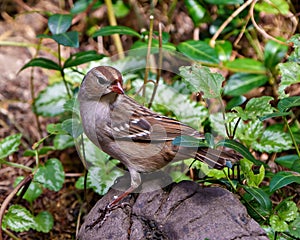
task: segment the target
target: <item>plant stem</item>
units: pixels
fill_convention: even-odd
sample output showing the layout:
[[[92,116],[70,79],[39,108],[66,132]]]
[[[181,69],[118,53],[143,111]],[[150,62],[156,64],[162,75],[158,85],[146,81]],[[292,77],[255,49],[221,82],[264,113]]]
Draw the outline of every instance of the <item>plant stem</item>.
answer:
[[[288,47],[288,43],[281,41],[270,35],[256,23],[254,16],[254,7],[257,2],[257,0],[251,0],[251,5],[249,11],[251,16],[251,20],[253,25],[258,32],[263,35],[264,38],[273,40],[274,41],[278,43],[283,45],[287,45]]]
[[[176,6],[178,2],[178,0],[175,0],[171,1],[171,3],[169,9],[167,13],[168,21],[168,25],[171,24],[173,15],[176,8]]]
[[[298,157],[300,158],[300,152],[296,141],[290,127],[286,118],[287,117],[283,117],[285,123],[287,127],[293,143],[295,147]]]
[[[225,109],[221,96],[219,96],[218,99],[219,103],[220,101],[221,107],[222,117],[223,117],[225,129],[226,130],[226,134],[230,139],[231,137],[231,135],[229,131],[228,132],[228,127],[226,123]]]
[[[146,94],[146,85],[148,81],[149,70],[151,49],[153,33],[153,25],[154,19],[153,15],[150,15],[150,21],[149,32],[148,45],[147,49],[146,64],[144,79],[144,80],[142,95],[145,100]]]
[[[163,24],[159,23],[159,57],[157,71],[156,80],[153,91],[148,107],[149,108],[151,108],[153,102],[156,94],[159,82],[160,76],[161,78],[162,62],[163,58],[162,49],[162,25]]]
[[[248,6],[253,2],[253,0],[249,0],[242,5],[229,16],[223,23],[219,28],[211,39],[209,43],[210,46],[212,47],[216,46],[215,45],[216,40],[221,33],[230,22],[241,12]]]
[[[38,46],[38,44],[29,43],[23,42],[4,41],[0,41],[0,46],[8,46],[19,47],[23,47],[27,48],[30,47],[37,48]],[[53,55],[54,56],[56,56],[56,52],[49,48],[44,46],[40,46],[40,50],[41,49]]]
[[[37,126],[38,134],[40,139],[42,137],[42,133],[41,124],[39,120],[39,117],[36,112],[35,92],[34,87],[34,71],[35,67],[31,68],[30,79],[30,90],[32,102],[33,114],[34,112],[35,119]],[[34,56],[35,59],[37,57],[40,50],[41,50],[42,42],[42,38],[40,38],[38,43],[36,47],[36,52]],[[45,32],[46,35],[49,31],[48,27],[47,30]]]
[[[105,3],[107,8],[107,12],[110,25],[113,26],[117,26],[117,22],[114,14],[112,2],[111,0],[106,0],[104,1]],[[120,58],[124,58],[124,53],[122,43],[119,34],[113,34],[112,37],[114,41],[118,54]]]
[[[15,235],[6,229],[3,229],[4,232],[10,237],[15,240],[20,240],[22,239],[15,236]]]
[[[67,93],[68,97],[71,98],[71,94],[66,80],[65,77],[64,71],[62,66],[61,57],[61,46],[62,45],[58,44],[58,62],[61,70],[60,71],[62,77]]]
[[[236,193],[237,190],[230,178],[225,169],[223,169],[223,173],[224,173],[232,188],[232,190],[233,188]]]
[[[33,168],[28,167],[24,165],[16,163],[6,161],[2,159],[0,159],[0,163],[3,164],[14,167],[22,169],[26,171],[32,172],[33,170]]]
[[[30,174],[21,181],[14,189],[5,199],[2,204],[0,210],[0,240],[3,240],[2,235],[2,222],[5,211],[10,202],[20,189],[28,182],[32,181],[33,176],[34,175]]]

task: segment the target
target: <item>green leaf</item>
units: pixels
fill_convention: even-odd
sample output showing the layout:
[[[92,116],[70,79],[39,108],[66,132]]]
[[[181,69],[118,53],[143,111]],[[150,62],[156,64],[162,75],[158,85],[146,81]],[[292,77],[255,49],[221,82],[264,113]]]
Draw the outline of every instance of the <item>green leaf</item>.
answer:
[[[272,215],[269,220],[271,226],[274,230],[275,231],[279,232],[283,232],[287,230],[288,230],[288,225],[284,220],[280,219],[278,215]]]
[[[260,225],[265,232],[266,232],[268,239],[275,239],[275,232],[272,227],[268,224],[269,225]],[[277,239],[280,240],[288,240],[286,239]]]
[[[130,11],[130,10],[126,4],[121,0],[117,0],[113,6],[113,10],[116,17],[119,18],[125,17]]]
[[[236,107],[232,109],[236,111],[238,116],[242,118],[244,120],[255,119],[258,117],[263,116],[267,114],[270,114],[274,112],[274,108],[271,106],[270,101],[274,99],[273,98],[269,96],[263,96],[261,97],[255,98],[251,98],[246,105],[245,109],[244,110],[240,107]]]
[[[265,169],[263,165],[260,166],[258,174],[253,172],[252,167],[253,167],[253,163],[250,161],[246,159],[241,159],[239,162],[241,167],[242,173],[243,171],[244,176],[247,181],[247,185],[250,187],[258,187],[263,180],[265,176]]]
[[[298,214],[298,209],[296,203],[292,201],[285,201],[279,206],[281,207],[277,208],[277,213],[280,218],[281,219],[287,222],[289,222],[295,220]]]
[[[195,101],[191,101],[190,94],[192,93],[184,82],[180,81],[176,81],[172,86],[166,84],[161,80],[152,107],[153,110],[164,115],[178,119],[182,122],[192,127],[197,128],[202,125],[203,121],[207,118],[208,112],[206,108]],[[132,81],[133,90],[137,91],[137,89],[140,89],[143,84],[143,79]],[[147,85],[147,96],[149,97],[146,102],[149,102],[151,94],[153,91],[154,84]]]
[[[300,64],[300,47],[295,47],[294,45],[294,50],[290,53],[287,59],[288,59],[288,62],[293,62],[299,64]],[[294,44],[299,44],[297,43],[291,43]],[[291,44],[290,41],[289,44]],[[299,33],[298,35],[299,35],[300,35]],[[298,36],[296,36],[298,37],[300,37]]]
[[[276,163],[293,171],[300,172],[300,159],[298,155],[294,154],[295,155],[287,155],[276,158],[275,161]],[[298,166],[298,168],[295,167]]]
[[[292,112],[273,112],[275,113],[268,114],[258,118],[260,119],[258,120],[263,121],[267,119],[275,117],[279,117],[286,116],[292,114]]]
[[[148,49],[148,46],[147,41],[138,40],[133,43],[129,52],[128,55],[134,57],[146,57]],[[153,39],[152,42],[151,48],[150,50],[151,54],[158,54],[159,50],[159,43],[157,39]],[[172,52],[176,51],[176,47],[172,44],[170,43],[163,43],[162,45],[162,49],[168,51]]]
[[[207,14],[206,8],[200,4],[200,2],[196,0],[185,0],[184,3],[185,3],[185,7],[187,8],[189,15],[192,19],[195,25],[197,26],[204,21],[205,21],[205,17]]]
[[[140,38],[141,38],[141,35],[139,33],[132,29],[128,27],[122,26],[105,26],[98,30],[93,34],[93,37],[102,36],[107,36],[115,34],[126,35],[134,36]]]
[[[246,186],[242,186],[246,191],[248,193],[254,198],[265,211],[270,212],[272,208],[272,203],[268,195],[262,189],[258,188],[250,187]]]
[[[217,41],[215,47],[216,50],[220,61],[226,61],[230,60],[230,59],[232,52],[232,45],[230,41]]]
[[[24,195],[23,194],[23,199],[24,199],[30,203],[31,203],[39,197],[42,193],[42,189],[39,184],[33,181],[32,181],[26,191]],[[13,185],[15,187],[25,178],[22,176],[18,176],[20,177],[17,177]],[[22,190],[22,188],[18,193],[17,195],[19,196]]]
[[[34,219],[36,223],[35,226],[35,230],[36,230],[40,232],[48,233],[53,228],[54,222],[53,216],[47,211],[41,211],[43,212],[39,212],[37,216],[36,215]]]
[[[300,238],[300,216],[298,216],[294,221],[289,224],[289,231],[292,236],[298,239]]]
[[[54,40],[58,43],[64,46],[67,46],[77,48],[79,47],[79,33],[75,31],[71,31],[69,32],[52,35],[50,38]]]
[[[48,26],[52,34],[59,34],[64,33],[68,30],[71,25],[72,21],[72,15],[68,14],[64,15],[65,14],[55,14],[51,16],[50,15],[48,22]]]
[[[52,146],[46,146],[39,148],[37,151],[38,151],[38,155],[40,156],[42,155],[49,154],[47,153],[53,151],[56,149]],[[36,156],[36,150],[32,150],[28,149],[24,152],[23,156],[30,156],[34,157]]]
[[[62,124],[60,123],[56,123],[58,124],[48,124],[46,127],[47,132],[50,134],[55,134],[53,135],[62,134],[66,134],[67,132],[62,128]]]
[[[260,139],[262,135],[264,130],[265,130],[264,125],[261,121],[257,120],[250,120],[246,122],[242,121],[239,124],[236,130],[236,137],[249,149],[251,149],[253,144],[253,143],[257,141],[257,139]]]
[[[85,155],[85,159],[88,163],[83,162],[83,163],[85,166],[93,164],[94,165],[103,167],[103,163],[104,165],[106,161],[111,157],[102,151],[96,146],[86,137],[84,137],[84,145]],[[83,150],[82,145],[81,143],[79,147],[78,145],[78,151],[81,156],[83,155]],[[81,159],[83,160],[82,156]]]
[[[170,43],[169,42],[170,38],[170,34],[166,32],[162,32],[162,44]],[[149,31],[145,31],[141,32],[141,34],[144,40],[148,40],[147,39],[149,35]],[[155,37],[151,40],[157,40],[157,39],[159,36],[159,32],[157,31],[153,31],[153,36]],[[159,46],[158,41],[156,45]]]
[[[280,93],[280,98],[282,98],[286,97],[286,95],[284,91],[286,87],[288,87],[293,84],[298,83],[300,83],[300,65],[295,62],[289,62],[285,63],[281,63],[278,65],[282,76],[280,84],[278,89],[279,95]]]
[[[174,171],[174,170],[170,172],[170,175],[173,181],[177,183],[178,183],[185,180],[190,181],[191,179],[191,178],[181,171]]]
[[[248,92],[253,89],[263,85],[268,81],[268,79],[266,75],[258,74],[240,73],[236,73],[231,76],[230,77],[227,82],[227,83],[224,88],[224,94],[226,95],[235,96],[239,96],[244,94]]]
[[[60,135],[56,135],[53,140],[53,143],[56,150],[61,150],[74,146],[74,140],[72,136],[68,135],[64,135],[58,134]]]
[[[268,2],[264,1],[256,3],[255,6],[255,10],[260,11],[258,12],[263,12],[271,14],[280,14],[285,15],[289,13],[289,5],[287,1],[283,0],[271,0]]]
[[[186,147],[192,147],[196,148],[201,147],[208,147],[208,144],[204,142],[204,139],[198,139],[191,136],[187,136],[183,135],[184,136],[179,136],[175,138],[172,142],[173,145],[181,146]]]
[[[220,5],[228,5],[235,4],[233,5],[242,4],[245,2],[242,0],[206,0],[204,1],[211,4]]]
[[[72,97],[71,99],[67,100],[63,107],[64,107],[64,110],[67,111],[71,112],[77,115],[78,116],[80,116],[79,103],[77,100],[77,97]]]
[[[93,2],[93,5],[91,9],[94,10],[101,6],[104,3],[101,1],[85,0],[76,0],[78,1],[74,2],[74,6],[73,7],[70,11],[70,13],[74,14],[74,15],[85,11],[89,5]]]
[[[67,68],[77,66],[85,63],[102,59],[104,56],[97,53],[96,51],[92,50],[90,51],[86,51],[80,52],[73,54],[66,60],[64,64],[64,68]]]
[[[3,159],[10,155],[18,150],[19,144],[20,146],[22,134],[18,133],[20,134],[17,134],[11,135],[7,137],[0,141],[0,159]]]
[[[287,42],[290,43],[292,43],[294,49],[295,48],[299,48],[300,46],[300,34],[298,33],[299,34],[295,34],[291,37],[290,38]]]
[[[213,134],[212,134],[208,132],[206,132],[205,135],[205,139],[207,143],[208,147],[213,148],[215,147],[214,137]]]
[[[224,62],[224,67],[233,72],[249,73],[258,74],[265,74],[266,72],[266,70],[263,63],[253,59],[247,58],[239,58],[232,61],[230,61]]]
[[[242,96],[236,96],[234,97],[228,102],[226,106],[226,110],[231,110],[231,109],[244,103],[247,99],[246,97]]]
[[[178,50],[186,56],[193,60],[200,62],[198,63],[209,64],[219,64],[219,57],[217,53],[216,49],[210,47],[207,43],[203,41],[198,41],[190,40],[185,42],[181,42],[177,47]]]
[[[49,117],[56,116],[64,112],[63,106],[68,98],[69,100],[67,93],[64,83],[61,81],[48,86],[45,90],[41,91],[36,99],[35,104],[36,108],[35,110],[37,114],[42,116]]]
[[[291,97],[285,98],[280,100],[278,103],[278,110],[281,112],[285,112],[289,110],[290,108],[300,106],[300,96],[293,96]]]
[[[257,141],[253,142],[251,146],[256,150],[262,152],[272,153],[273,152],[280,152],[284,150],[287,150],[292,149],[292,142],[289,134],[282,131],[283,130],[271,129],[270,127],[266,129]]]
[[[20,71],[21,71],[29,67],[40,67],[42,68],[56,70],[60,71],[60,69],[61,69],[59,65],[53,61],[49,59],[43,58],[36,58],[32,59],[21,68]]]
[[[114,183],[116,179],[122,175],[122,173],[120,170],[116,169],[116,165],[118,161],[111,161],[105,162],[103,161],[101,165],[103,166],[93,166],[89,168],[88,176],[87,177],[87,188],[91,188],[96,192],[101,195],[104,195]],[[80,177],[76,183],[75,186],[79,189],[83,189],[84,187],[84,178]]]
[[[277,172],[272,178],[270,182],[270,191],[272,192],[277,190],[285,186],[295,182],[296,183],[300,184],[300,176],[299,174],[297,175],[290,172]]]
[[[288,46],[284,45],[281,44],[272,40],[269,40],[265,46],[264,53],[264,64],[266,68],[273,69],[284,57],[288,49]]]
[[[221,74],[217,73],[212,73],[208,67],[204,67],[199,65],[193,65],[191,66],[183,66],[179,68],[180,74],[191,89],[194,91],[203,93],[203,97],[206,98],[219,98],[221,95],[221,90],[222,82],[224,81],[224,77]]]
[[[79,119],[75,118],[71,118],[73,119],[66,119],[62,124],[62,128],[69,134],[74,138],[76,138],[81,134],[83,133],[83,128],[81,123]]]
[[[30,213],[31,212],[22,206],[18,205],[12,205],[4,216],[2,226],[4,229],[8,228],[14,231],[18,232],[22,232],[27,231],[31,228],[34,228],[35,226],[34,216]]]
[[[263,163],[258,160],[256,160],[250,152],[245,146],[238,142],[234,140],[230,139],[226,139],[224,140],[220,140],[216,145],[216,147],[222,146],[230,148],[241,154],[243,157],[249,160],[253,163],[259,166]]]
[[[49,189],[54,191],[58,191],[62,188],[64,181],[65,175],[62,164],[59,160],[55,158],[48,159],[44,166],[40,166],[34,176],[34,180],[40,183],[45,187]]]
[[[172,52],[176,51],[176,48],[174,44],[168,42],[166,43],[162,43],[162,49],[165,50],[169,50],[172,54]],[[152,45],[151,54],[152,52],[154,53],[159,52],[156,50],[159,50],[159,40],[157,39],[152,39],[152,43],[151,47]],[[147,43],[148,45],[148,41],[147,39]]]

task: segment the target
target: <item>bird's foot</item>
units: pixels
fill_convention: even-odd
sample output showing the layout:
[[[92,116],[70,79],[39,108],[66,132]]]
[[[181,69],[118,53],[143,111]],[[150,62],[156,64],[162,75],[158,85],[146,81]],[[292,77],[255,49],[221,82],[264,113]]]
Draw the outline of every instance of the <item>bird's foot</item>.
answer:
[[[119,209],[117,208],[122,208],[122,209],[128,206],[131,207],[130,203],[126,202],[116,204],[110,203],[103,209],[99,209],[99,213],[100,213],[99,217],[96,219],[95,219],[93,223],[86,226],[86,230],[87,228],[89,230],[93,228],[98,224],[99,224],[99,228],[101,227],[114,210]]]

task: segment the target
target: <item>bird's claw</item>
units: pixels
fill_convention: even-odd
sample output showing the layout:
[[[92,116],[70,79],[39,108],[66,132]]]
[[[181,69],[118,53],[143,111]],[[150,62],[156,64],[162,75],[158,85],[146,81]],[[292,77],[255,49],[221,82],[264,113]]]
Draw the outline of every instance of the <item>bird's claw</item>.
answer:
[[[101,227],[105,221],[106,221],[108,216],[112,213],[112,211],[116,210],[118,208],[123,208],[128,206],[131,207],[130,203],[126,202],[122,202],[124,203],[116,204],[111,204],[111,203],[107,205],[104,209],[99,209],[100,215],[93,223],[86,226],[86,229],[90,229],[94,228],[99,222],[99,227]]]

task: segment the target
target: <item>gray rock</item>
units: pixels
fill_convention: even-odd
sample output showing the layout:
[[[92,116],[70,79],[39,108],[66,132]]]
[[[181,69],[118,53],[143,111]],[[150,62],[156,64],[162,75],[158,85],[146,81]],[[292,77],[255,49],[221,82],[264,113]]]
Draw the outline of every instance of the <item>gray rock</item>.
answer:
[[[113,198],[121,192],[112,189],[100,200],[96,204],[87,216],[84,223],[81,228],[77,238],[81,240],[128,239],[137,240],[142,239],[201,240],[207,239],[212,240],[236,240],[240,239],[247,240],[253,239],[258,240],[268,240],[267,235],[257,222],[248,216],[246,209],[234,195],[225,189],[217,187],[210,187],[202,188],[194,182],[190,181],[183,181],[178,184],[174,183],[164,189],[131,194],[127,197],[117,206],[113,210],[109,211],[104,210],[107,205]]]

